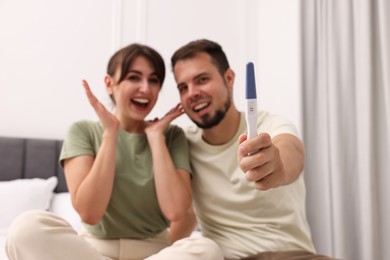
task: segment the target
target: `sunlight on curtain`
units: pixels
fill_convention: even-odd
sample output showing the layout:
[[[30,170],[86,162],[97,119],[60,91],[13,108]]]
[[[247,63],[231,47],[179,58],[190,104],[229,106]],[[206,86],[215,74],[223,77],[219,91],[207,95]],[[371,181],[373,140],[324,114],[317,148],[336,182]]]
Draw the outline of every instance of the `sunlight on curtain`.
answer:
[[[388,188],[390,181],[390,0],[342,0],[336,1],[322,0],[302,1],[302,39],[303,125],[306,154],[305,176],[308,193],[308,217],[312,227],[313,239],[319,252],[345,259],[363,260],[372,259],[388,259],[390,252],[390,192]]]

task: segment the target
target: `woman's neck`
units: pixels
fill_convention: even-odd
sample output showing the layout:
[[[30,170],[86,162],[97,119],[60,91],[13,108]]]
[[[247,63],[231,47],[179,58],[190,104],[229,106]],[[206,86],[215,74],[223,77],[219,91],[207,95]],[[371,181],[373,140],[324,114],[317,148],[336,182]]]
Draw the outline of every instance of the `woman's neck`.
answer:
[[[147,123],[143,120],[139,121],[140,120],[130,120],[132,121],[127,120],[126,122],[121,121],[120,125],[125,131],[129,133],[144,134]]]

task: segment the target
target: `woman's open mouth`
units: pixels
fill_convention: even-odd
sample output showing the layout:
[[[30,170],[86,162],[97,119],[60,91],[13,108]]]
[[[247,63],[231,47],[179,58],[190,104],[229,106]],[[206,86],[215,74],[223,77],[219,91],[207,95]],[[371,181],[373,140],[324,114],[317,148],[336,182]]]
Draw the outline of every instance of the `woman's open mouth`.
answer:
[[[131,98],[131,103],[134,105],[143,109],[147,107],[150,101],[149,99],[143,98],[133,98],[132,100]]]

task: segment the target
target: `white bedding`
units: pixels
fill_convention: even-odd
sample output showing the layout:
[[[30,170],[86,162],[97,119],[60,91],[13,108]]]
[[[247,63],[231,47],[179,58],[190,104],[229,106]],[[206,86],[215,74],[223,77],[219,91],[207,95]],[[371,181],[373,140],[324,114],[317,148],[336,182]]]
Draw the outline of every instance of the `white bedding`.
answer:
[[[0,181],[0,207],[1,211],[0,218],[0,260],[7,259],[5,255],[5,243],[7,232],[11,224],[16,217],[23,212],[34,209],[46,210],[50,210],[52,206],[54,194],[53,192],[58,182],[57,177],[53,176],[47,179],[34,178],[30,179],[19,179],[8,181]],[[70,196],[69,201],[70,203]]]
[[[70,225],[78,231],[82,228],[82,224],[79,216],[72,206],[70,197],[70,193],[66,192],[67,193],[53,193],[49,210],[60,216],[69,222]],[[8,260],[5,253],[5,244],[6,238],[7,228],[0,228],[0,260]],[[197,230],[193,232],[192,236],[201,236],[201,233]]]
[[[50,204],[49,211],[52,211],[66,220],[76,229],[74,230],[80,230],[82,226],[79,216],[72,206],[70,198],[70,193],[66,192],[67,193],[56,193],[52,194],[51,202]],[[6,256],[5,249],[5,244],[7,232],[8,228],[5,227],[0,229],[0,260],[9,260]]]
[[[0,260],[7,260],[8,258],[6,257],[5,250],[6,231],[5,229],[3,230],[4,229],[0,230],[0,246],[1,244],[0,253]]]

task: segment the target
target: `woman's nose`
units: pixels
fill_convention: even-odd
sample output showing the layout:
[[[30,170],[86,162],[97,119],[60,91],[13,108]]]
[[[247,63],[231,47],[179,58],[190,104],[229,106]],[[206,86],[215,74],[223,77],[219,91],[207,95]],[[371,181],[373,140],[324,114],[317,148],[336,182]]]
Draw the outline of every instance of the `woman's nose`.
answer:
[[[140,83],[139,90],[144,93],[148,93],[150,90],[149,82],[146,78],[144,81],[143,79]]]

